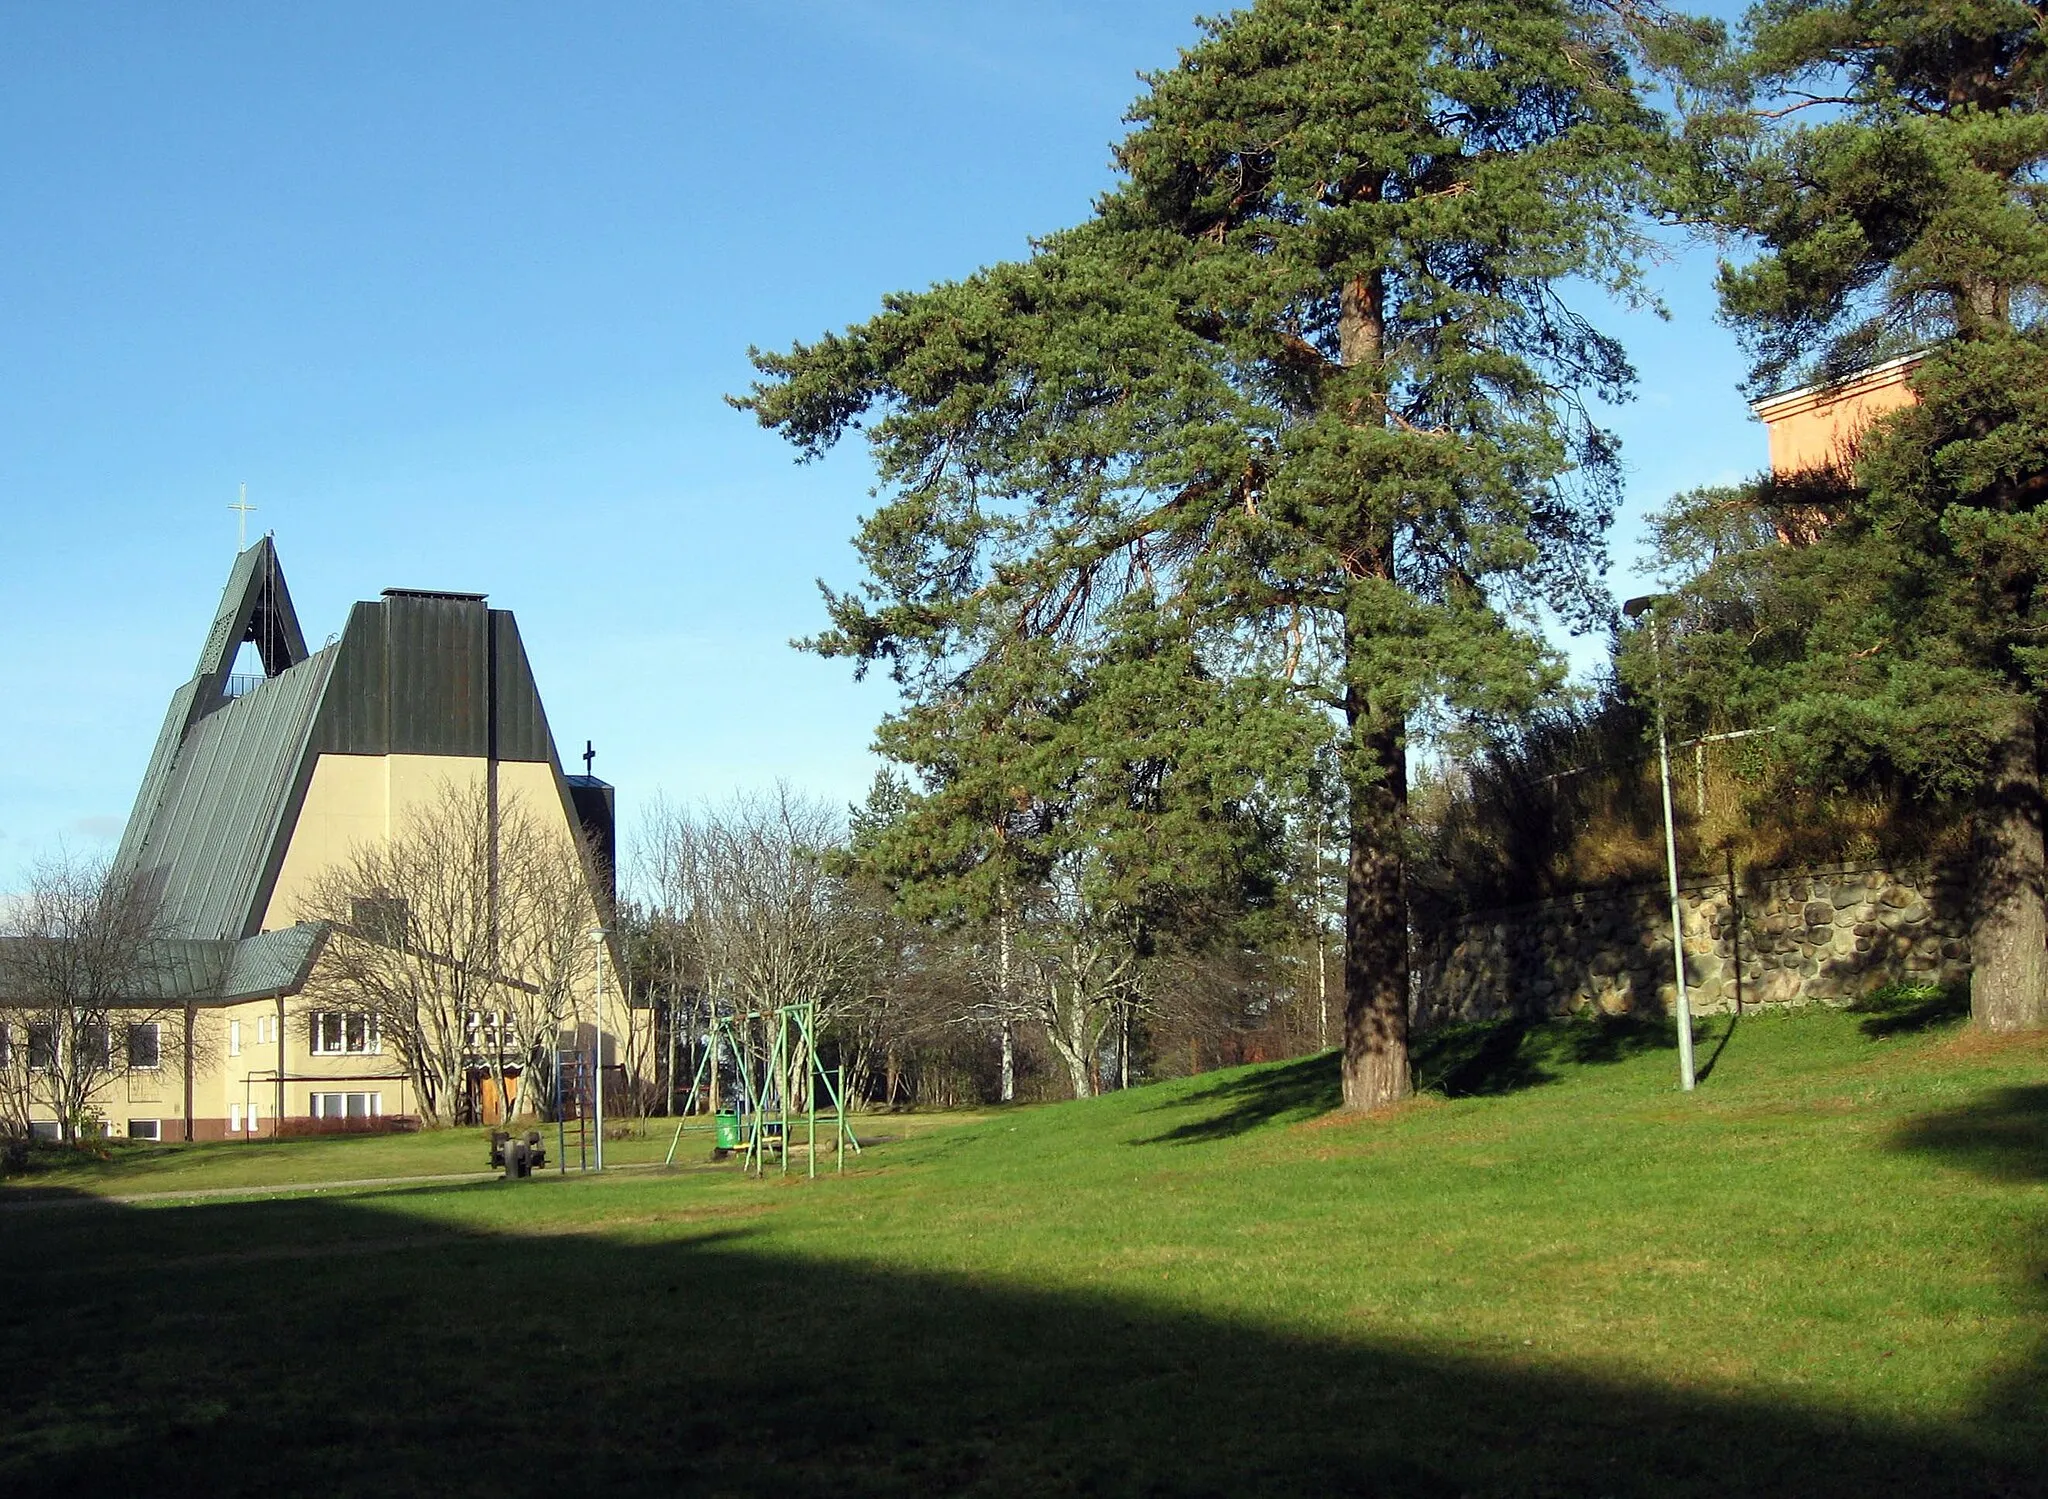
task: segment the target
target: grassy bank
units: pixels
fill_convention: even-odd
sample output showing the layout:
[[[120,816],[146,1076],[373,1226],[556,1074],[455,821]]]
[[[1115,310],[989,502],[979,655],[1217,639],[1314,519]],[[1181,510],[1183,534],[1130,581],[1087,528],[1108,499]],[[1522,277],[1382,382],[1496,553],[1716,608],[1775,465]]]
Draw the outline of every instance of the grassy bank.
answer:
[[[1329,1058],[1208,1076],[1074,1105],[1018,1111],[877,1146],[844,1180],[761,1184],[704,1171],[402,1190],[248,1203],[13,1212],[0,1219],[10,1286],[0,1318],[0,1357],[18,1394],[0,1413],[0,1488],[131,1486],[145,1492],[422,1492],[457,1474],[502,1488],[734,1493],[2033,1493],[2048,1437],[2042,1340],[2048,1259],[2048,1045],[1974,1041],[1941,1019],[1818,1014],[1717,1026],[1701,1043],[1714,1068],[1697,1096],[1681,1098],[1656,1033],[1577,1024],[1445,1037],[1430,1058],[1441,1091],[1383,1118],[1336,1119]]]

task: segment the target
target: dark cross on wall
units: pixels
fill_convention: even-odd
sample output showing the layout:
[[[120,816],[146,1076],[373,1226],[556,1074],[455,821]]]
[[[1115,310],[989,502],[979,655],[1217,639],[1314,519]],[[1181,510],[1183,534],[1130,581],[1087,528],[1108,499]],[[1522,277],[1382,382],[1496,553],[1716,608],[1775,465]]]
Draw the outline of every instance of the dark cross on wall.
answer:
[[[592,741],[586,739],[586,748],[582,756],[585,762],[585,776],[591,776],[595,754]]]

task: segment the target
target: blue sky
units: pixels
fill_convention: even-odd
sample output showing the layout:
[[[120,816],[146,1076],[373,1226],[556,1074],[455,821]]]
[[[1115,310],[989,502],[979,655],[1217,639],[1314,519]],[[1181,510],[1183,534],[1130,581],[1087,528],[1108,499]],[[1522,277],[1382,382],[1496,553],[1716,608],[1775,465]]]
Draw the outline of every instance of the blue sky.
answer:
[[[593,739],[627,817],[657,789],[687,801],[786,779],[837,801],[859,796],[875,769],[867,741],[889,693],[787,645],[822,622],[814,580],[853,581],[851,538],[870,480],[857,448],[807,468],[720,398],[748,381],[747,345],[777,346],[866,316],[885,292],[964,274],[1086,214],[1141,69],[1168,65],[1193,34],[1191,0],[1103,4],[794,0],[774,4],[58,5],[0,3],[0,665],[0,888],[59,843],[91,853],[119,834],[170,692],[189,675],[235,548],[235,487],[248,483],[253,530],[273,530],[310,641],[340,630],[349,604],[391,585],[479,589],[518,614],[564,756]],[[1764,438],[1737,393],[1740,353],[1711,317],[1711,255],[1693,250],[1656,271],[1673,318],[1609,314],[1643,373],[1640,399],[1612,414],[1632,472],[1615,548],[1623,591],[1642,513],[1680,489],[1759,468]]]

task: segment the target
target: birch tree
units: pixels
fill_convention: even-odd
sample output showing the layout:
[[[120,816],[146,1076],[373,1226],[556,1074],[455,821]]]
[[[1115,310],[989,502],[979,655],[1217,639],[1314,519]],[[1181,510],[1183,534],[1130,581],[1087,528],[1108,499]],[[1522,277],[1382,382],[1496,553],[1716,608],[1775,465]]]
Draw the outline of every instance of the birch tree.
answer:
[[[874,934],[864,927],[831,861],[845,839],[839,817],[828,807],[781,784],[766,794],[736,796],[722,805],[694,811],[661,807],[653,820],[650,871],[662,915],[686,944],[705,1000],[734,1022],[754,1029],[756,1042],[765,1045],[766,1031],[782,1008],[802,1009],[814,1016],[819,1034],[845,1025],[864,990]],[[788,1076],[776,1081],[794,1099],[808,1084],[809,1055],[791,1057]]]

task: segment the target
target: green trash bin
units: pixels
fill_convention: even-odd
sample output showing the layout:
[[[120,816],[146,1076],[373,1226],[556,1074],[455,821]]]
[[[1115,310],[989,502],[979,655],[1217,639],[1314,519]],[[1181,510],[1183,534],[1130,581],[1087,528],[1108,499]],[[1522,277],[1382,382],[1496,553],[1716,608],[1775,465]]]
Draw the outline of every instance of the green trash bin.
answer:
[[[720,1111],[714,1115],[715,1147],[721,1150],[734,1150],[740,1147],[740,1134],[737,1113],[726,1111]]]

